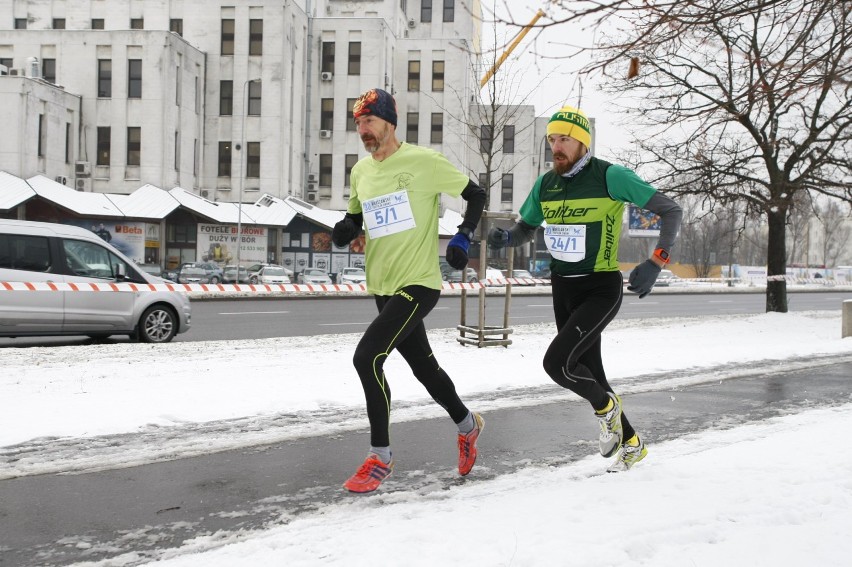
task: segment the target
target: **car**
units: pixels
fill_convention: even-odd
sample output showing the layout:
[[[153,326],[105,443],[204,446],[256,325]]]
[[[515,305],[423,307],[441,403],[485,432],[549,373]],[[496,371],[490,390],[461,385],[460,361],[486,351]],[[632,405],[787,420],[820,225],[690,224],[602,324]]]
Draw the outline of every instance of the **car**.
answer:
[[[655,286],[662,287],[666,287],[677,281],[677,276],[675,276],[671,270],[666,269],[662,269],[655,282]]]
[[[178,273],[177,283],[186,284],[203,284],[212,283],[209,278],[207,271],[199,267],[193,266],[186,266]]]
[[[211,262],[188,262],[180,264],[177,268],[166,270],[163,276],[166,279],[179,283],[206,283],[217,284],[224,280],[223,269],[216,264]],[[181,281],[181,274],[186,270],[192,270],[191,276],[185,276],[184,279],[193,281]],[[204,272],[204,281],[200,281],[198,269]]]
[[[238,271],[239,275],[237,277],[237,269],[235,265],[226,265],[223,272],[223,282],[228,283],[249,283],[250,279],[250,273],[244,266],[240,266]]]
[[[503,272],[507,278],[513,278],[521,280],[531,280],[527,281],[514,282],[513,285],[517,286],[530,285],[537,285],[532,280],[534,279],[532,275],[528,270],[520,269],[513,269],[512,275],[507,275],[509,270],[504,270]]]
[[[298,283],[303,284],[315,285],[324,284],[333,284],[333,283],[328,273],[323,270],[316,268],[308,268],[298,274],[297,279]]]
[[[250,272],[249,279],[250,283],[255,284],[290,284],[291,281],[284,267],[277,265],[265,265],[255,272]]]
[[[443,277],[444,281],[451,283],[457,283],[462,282],[462,270],[453,269],[445,273]],[[479,281],[477,273],[473,268],[467,267],[465,270],[465,283],[475,283]]]
[[[177,334],[189,331],[191,324],[191,305],[185,292],[164,290],[143,290],[145,284],[164,284],[166,280],[148,274],[122,253],[90,230],[70,225],[0,219],[0,281],[64,284],[142,284],[139,290],[77,291],[73,288],[53,291],[6,290],[0,298],[0,337],[83,335],[98,339],[116,335],[126,335],[141,342],[154,343],[170,342]]]
[[[492,286],[504,286],[506,281],[492,281],[495,280],[505,280],[504,276],[501,270],[490,266],[485,269],[484,280],[492,280],[485,285]]]
[[[352,267],[345,267],[337,275],[337,284],[352,284],[357,285],[366,283],[366,273],[362,268]]]
[[[246,268],[250,275],[259,272],[263,267],[268,266],[274,266],[281,267],[284,271],[287,276],[292,282],[295,278],[294,271],[286,267],[275,264],[269,263],[256,263],[251,265]]]

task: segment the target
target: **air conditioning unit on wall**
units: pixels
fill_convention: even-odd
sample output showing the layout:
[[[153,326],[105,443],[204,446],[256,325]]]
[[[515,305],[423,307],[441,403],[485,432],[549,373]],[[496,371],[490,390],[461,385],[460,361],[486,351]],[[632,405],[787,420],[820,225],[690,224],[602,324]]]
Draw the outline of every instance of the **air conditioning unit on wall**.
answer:
[[[307,199],[307,201],[313,203],[317,201],[318,200],[318,196],[317,191],[309,191],[306,193]]]
[[[77,191],[86,192],[91,192],[92,190],[91,182],[91,178],[77,178],[75,181],[75,185],[74,187]]]
[[[308,181],[309,183],[313,183],[317,182],[317,175],[313,173],[309,173],[308,176]]]
[[[319,133],[319,137],[322,139],[330,139],[332,136],[332,131],[330,130],[320,130]]]
[[[413,19],[409,19],[408,22],[408,27],[410,28],[414,28],[416,25],[416,21]]]
[[[331,81],[333,78],[333,73],[329,72],[322,72],[321,75],[321,80],[324,81]]]
[[[90,162],[86,161],[77,161],[75,164],[75,176],[78,178],[90,176],[91,172],[90,167]]]
[[[544,163],[544,168],[547,169],[552,169],[553,165],[553,162],[547,161],[545,162]]]

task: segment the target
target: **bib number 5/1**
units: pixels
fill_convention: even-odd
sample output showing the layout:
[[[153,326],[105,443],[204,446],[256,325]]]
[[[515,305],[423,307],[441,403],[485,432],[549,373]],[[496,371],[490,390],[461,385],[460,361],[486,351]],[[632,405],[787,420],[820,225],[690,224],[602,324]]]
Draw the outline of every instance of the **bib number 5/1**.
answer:
[[[364,219],[370,238],[374,239],[412,229],[416,226],[406,190],[363,201],[362,208],[364,215]]]
[[[579,262],[585,258],[586,234],[586,225],[549,225],[545,227],[544,241],[551,255],[556,259],[568,262]]]

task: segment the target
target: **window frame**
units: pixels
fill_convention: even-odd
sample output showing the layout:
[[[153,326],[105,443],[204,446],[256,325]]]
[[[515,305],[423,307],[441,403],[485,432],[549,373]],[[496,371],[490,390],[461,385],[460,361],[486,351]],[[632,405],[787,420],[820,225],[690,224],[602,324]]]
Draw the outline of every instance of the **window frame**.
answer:
[[[361,72],[362,43],[360,41],[356,42],[349,42],[347,65],[347,75],[360,76]]]
[[[112,59],[98,59],[97,79],[98,81],[98,98],[112,98]]]
[[[128,59],[128,72],[127,95],[127,99],[142,99],[142,84],[143,64],[142,59]]]
[[[141,139],[142,131],[141,127],[135,126],[128,126],[126,130],[127,139],[126,152],[126,166],[141,166]]]
[[[96,154],[96,166],[110,166],[111,156],[111,127],[107,126],[99,126],[97,129]]]
[[[232,177],[232,167],[233,147],[231,141],[219,141],[218,145],[217,162],[217,177]]]
[[[234,100],[233,91],[233,80],[220,80],[219,101],[219,116],[233,116],[233,104]]]
[[[235,19],[227,18],[220,19],[220,55],[225,56],[233,56],[235,48]],[[225,28],[230,26],[230,31]]]
[[[249,19],[249,39],[248,54],[251,56],[263,56],[263,19]],[[259,25],[259,31],[256,29]]]

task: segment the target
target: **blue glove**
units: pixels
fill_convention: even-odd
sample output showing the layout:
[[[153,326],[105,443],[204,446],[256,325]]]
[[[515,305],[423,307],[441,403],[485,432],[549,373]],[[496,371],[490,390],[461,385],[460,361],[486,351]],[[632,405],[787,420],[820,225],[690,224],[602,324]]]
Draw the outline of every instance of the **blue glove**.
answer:
[[[638,293],[640,299],[648,295],[651,291],[661,270],[659,266],[649,259],[635,267],[631,272],[629,276],[627,290]]]
[[[462,269],[468,264],[468,253],[470,241],[469,231],[465,232],[463,228],[455,235],[452,238],[448,244],[446,254],[446,259],[448,264],[455,269]]]
[[[351,217],[347,215],[333,227],[332,236],[333,243],[338,247],[344,247],[348,245],[357,237],[360,232],[360,228]]]
[[[509,231],[496,227],[490,230],[488,234],[487,241],[489,246],[495,249],[503,248],[511,245],[511,235]]]

